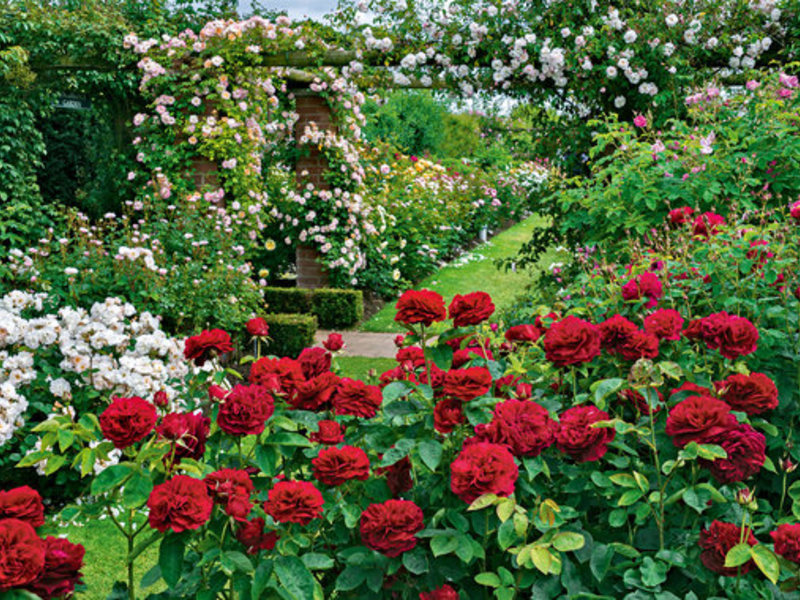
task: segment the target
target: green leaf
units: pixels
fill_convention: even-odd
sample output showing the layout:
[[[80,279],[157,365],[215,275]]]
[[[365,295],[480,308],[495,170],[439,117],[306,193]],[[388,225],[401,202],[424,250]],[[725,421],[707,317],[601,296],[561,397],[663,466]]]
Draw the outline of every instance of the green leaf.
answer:
[[[428,440],[419,443],[418,450],[420,457],[426,466],[434,473],[441,461],[443,450],[442,445],[438,442],[434,440]]]
[[[176,534],[170,533],[163,538],[160,545],[158,563],[161,570],[162,577],[170,589],[175,587],[180,579],[182,573],[184,550],[185,544],[182,536]]]
[[[447,534],[443,535],[438,535],[432,538],[431,539],[430,544],[434,557],[445,555],[455,551],[458,545],[458,540],[456,536],[452,534]]]
[[[347,566],[336,579],[335,588],[338,591],[350,591],[355,589],[362,585],[366,579],[367,571],[358,566]]]
[[[75,437],[74,433],[70,430],[66,429],[59,429],[57,434],[58,438],[58,443],[60,451],[63,452],[72,445]]]
[[[737,567],[749,561],[753,556],[752,547],[746,543],[741,543],[732,547],[726,554],[724,566],[732,568]]]
[[[122,499],[123,505],[129,508],[137,508],[143,505],[147,501],[154,486],[149,473],[143,470],[139,470],[134,472],[130,478],[125,483],[123,490]]]
[[[298,557],[294,556],[281,556],[275,560],[274,569],[277,576],[285,592],[294,600],[306,600],[313,598],[315,585],[315,581],[313,575]]]
[[[505,550],[511,546],[515,542],[517,538],[513,522],[512,520],[507,520],[502,523],[498,529],[497,540],[498,538],[498,544],[501,549]]]
[[[403,566],[410,572],[415,575],[419,575],[425,573],[429,570],[428,560],[422,547],[418,546],[411,551],[403,553],[402,560]]]
[[[633,490],[629,490],[622,494],[618,501],[618,506],[629,506],[633,504],[637,501],[643,496],[643,492],[638,489]]]
[[[648,556],[644,558],[640,570],[642,577],[642,583],[649,587],[655,587],[666,581],[669,568],[667,564],[659,561],[655,561]]]
[[[780,573],[780,564],[775,554],[766,546],[759,544],[752,548],[752,558],[758,568],[773,584],[777,584]],[[727,564],[727,555],[726,557],[726,566]]]
[[[480,496],[473,501],[467,509],[469,511],[480,510],[494,504],[498,501],[498,496],[492,493],[488,493]]]
[[[552,540],[552,544],[554,548],[562,552],[573,551],[581,549],[585,544],[585,540],[582,534],[574,532],[559,532]]]
[[[613,549],[608,546],[603,544],[596,543],[593,547],[590,562],[590,569],[593,575],[598,582],[602,582],[606,575],[611,564],[614,554]]]
[[[414,388],[413,385],[403,381],[397,381],[388,384],[382,391],[383,401],[385,403],[391,402],[407,395],[412,392]]]
[[[444,371],[450,370],[452,363],[454,353],[452,348],[445,344],[435,346],[426,348],[425,355],[426,360],[431,360],[440,369]]]
[[[238,571],[245,573],[250,573],[254,571],[253,565],[250,559],[246,555],[239,551],[227,551],[222,555],[221,564],[224,570],[230,573]]]
[[[335,562],[333,558],[327,555],[319,553],[307,553],[301,557],[303,562],[309,570],[324,570],[332,568],[334,566]]]
[[[516,504],[511,498],[502,498],[497,502],[496,507],[496,512],[498,519],[502,522],[506,522],[511,516],[514,512]]]
[[[496,588],[501,586],[501,582],[499,577],[495,573],[489,572],[484,572],[476,575],[474,579],[478,584],[489,587]]]
[[[258,600],[260,597],[263,591],[267,586],[273,570],[273,562],[270,560],[265,560],[260,562],[256,568],[252,581],[251,594],[253,600]]]
[[[133,470],[130,464],[122,463],[121,464],[113,465],[105,469],[92,481],[91,488],[92,495],[98,495],[110,490],[121,485],[131,474]]]
[[[273,434],[267,437],[265,443],[266,444],[277,446],[304,447],[313,447],[313,443],[306,437],[300,434],[290,432],[282,431]]]
[[[617,378],[611,378],[598,381],[594,383],[590,386],[590,391],[594,392],[594,402],[601,410],[605,408],[606,404],[606,398],[620,390],[625,383],[623,379]]]

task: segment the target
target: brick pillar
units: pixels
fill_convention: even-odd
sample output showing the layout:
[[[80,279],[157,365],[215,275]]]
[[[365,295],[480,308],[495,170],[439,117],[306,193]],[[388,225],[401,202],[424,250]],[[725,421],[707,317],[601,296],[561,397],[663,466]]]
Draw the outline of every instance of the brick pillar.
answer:
[[[216,188],[219,184],[217,174],[217,164],[204,156],[197,155],[192,160],[193,177],[196,189],[200,190],[205,184]]]
[[[298,117],[295,128],[295,138],[298,142],[306,126],[312,122],[316,124],[319,130],[326,131],[335,129],[329,105],[323,97],[307,89],[302,89],[295,92]],[[326,287],[329,283],[328,275],[321,262],[319,253],[315,248],[298,245],[296,251],[297,287],[312,288]],[[311,183],[318,189],[330,189],[322,174],[328,169],[327,161],[316,146],[310,145],[304,148],[302,154],[298,157],[295,170],[298,187],[301,191],[307,183]]]

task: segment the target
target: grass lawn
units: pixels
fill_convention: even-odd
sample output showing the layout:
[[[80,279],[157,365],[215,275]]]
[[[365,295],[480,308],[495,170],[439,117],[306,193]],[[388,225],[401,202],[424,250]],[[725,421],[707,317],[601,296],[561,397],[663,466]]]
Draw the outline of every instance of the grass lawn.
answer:
[[[397,366],[396,360],[387,358],[376,358],[353,356],[341,356],[336,359],[341,369],[340,375],[354,379],[371,382],[368,375],[370,370],[375,370],[377,376],[386,371]]]
[[[415,289],[427,288],[440,293],[448,305],[456,294],[463,294],[474,291],[485,291],[491,295],[496,306],[497,314],[510,305],[535,278],[536,269],[515,272],[498,269],[494,264],[494,260],[511,257],[516,254],[523,244],[529,240],[533,230],[543,225],[544,221],[540,216],[533,215],[458,258],[414,286]],[[394,302],[389,302],[370,319],[361,325],[360,330],[374,332],[404,332],[405,330],[393,321],[395,313]],[[548,263],[548,257],[544,257],[540,264]]]

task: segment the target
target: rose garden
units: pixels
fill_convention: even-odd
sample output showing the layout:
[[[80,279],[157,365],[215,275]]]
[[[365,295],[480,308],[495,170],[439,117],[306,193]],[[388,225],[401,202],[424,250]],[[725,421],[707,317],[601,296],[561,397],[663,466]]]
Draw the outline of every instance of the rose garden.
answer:
[[[800,597],[800,6],[798,0],[669,0],[660,4],[478,0],[431,1],[343,0],[323,19],[294,19],[256,3],[8,0],[0,18],[0,600],[101,599],[113,600],[538,599],[628,600],[787,599]]]

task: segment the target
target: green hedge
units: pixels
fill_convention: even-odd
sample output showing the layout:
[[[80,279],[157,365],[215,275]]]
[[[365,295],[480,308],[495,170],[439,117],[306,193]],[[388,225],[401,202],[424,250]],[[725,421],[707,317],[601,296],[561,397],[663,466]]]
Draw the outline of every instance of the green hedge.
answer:
[[[268,314],[264,317],[269,327],[269,340],[266,347],[267,353],[279,356],[288,356],[296,358],[303,349],[314,345],[314,338],[317,328],[317,318],[312,315],[278,313],[280,314]]]
[[[317,317],[319,326],[326,329],[345,328],[355,326],[363,317],[363,293],[359,290],[324,288],[312,289],[269,287],[264,290],[268,310],[274,313],[290,313],[311,314]]]

